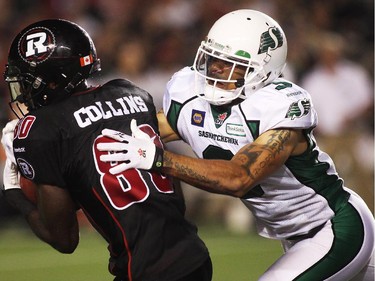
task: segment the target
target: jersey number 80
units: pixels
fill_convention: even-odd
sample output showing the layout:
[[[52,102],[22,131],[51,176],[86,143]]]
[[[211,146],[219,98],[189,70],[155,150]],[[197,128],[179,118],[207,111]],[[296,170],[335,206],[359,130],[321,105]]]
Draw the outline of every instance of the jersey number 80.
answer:
[[[98,142],[112,142],[115,141],[104,136],[100,136],[94,141],[93,150],[94,159],[97,171],[100,175],[101,185],[108,199],[113,207],[119,210],[123,210],[136,203],[140,203],[146,200],[150,193],[150,188],[154,188],[157,192],[164,193],[174,193],[172,182],[170,179],[156,172],[147,172],[136,169],[130,169],[116,175],[112,175],[109,171],[110,168],[118,163],[100,162],[100,155],[107,153],[96,149]]]

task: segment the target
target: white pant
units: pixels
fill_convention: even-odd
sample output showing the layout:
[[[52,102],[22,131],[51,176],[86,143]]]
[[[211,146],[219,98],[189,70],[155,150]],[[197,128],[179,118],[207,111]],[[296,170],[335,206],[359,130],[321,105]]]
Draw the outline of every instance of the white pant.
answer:
[[[331,255],[331,263],[336,259],[339,260],[342,258],[338,250],[335,254],[334,241],[339,235],[335,233],[331,221],[328,221],[325,225],[314,237],[297,241],[283,240],[282,243],[285,253],[260,277],[259,281],[281,281],[304,280],[319,281],[323,280],[338,281],[374,281],[374,217],[362,199],[356,194],[350,190],[346,190],[352,194],[349,199],[349,203],[353,206],[358,213],[362,221],[364,228],[364,237],[362,245],[356,256],[347,264],[337,271],[325,277],[320,277],[323,275],[314,274],[307,274],[308,277],[298,278],[302,273],[308,272],[316,265],[323,261],[329,252]],[[350,245],[350,240],[344,242]],[[352,233],[355,235],[355,228]]]

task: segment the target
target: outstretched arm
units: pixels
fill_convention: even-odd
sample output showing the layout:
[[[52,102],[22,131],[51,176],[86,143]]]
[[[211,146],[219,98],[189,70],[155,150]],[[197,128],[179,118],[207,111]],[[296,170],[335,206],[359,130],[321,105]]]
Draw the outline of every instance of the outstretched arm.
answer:
[[[160,133],[160,136],[163,142],[166,143],[173,141],[179,140],[180,139],[178,135],[173,130],[169,124],[167,120],[163,110],[161,110],[157,113],[158,125]]]
[[[104,151],[108,151],[108,154],[100,156],[102,161],[120,162],[109,171],[116,174],[131,168],[149,169],[156,168],[167,174],[182,180],[201,189],[216,193],[228,194],[237,197],[241,197],[262,180],[280,168],[291,155],[297,155],[303,153],[307,147],[307,142],[301,130],[284,129],[270,130],[264,133],[260,136],[252,143],[245,146],[230,160],[211,160],[199,159],[177,154],[167,151],[155,150],[155,146],[151,138],[141,132],[133,120],[131,125],[133,137],[115,131],[107,130],[103,130],[103,134],[117,141],[114,143],[106,143],[98,144],[98,149]]]
[[[168,151],[164,151],[164,158],[162,172],[178,178],[190,184],[207,191],[241,197],[262,180],[280,168],[291,154],[301,153],[305,150],[304,139],[300,131],[290,130],[271,130],[263,134],[254,142],[243,147],[230,161],[224,160],[208,160],[191,158],[186,156],[176,154]]]

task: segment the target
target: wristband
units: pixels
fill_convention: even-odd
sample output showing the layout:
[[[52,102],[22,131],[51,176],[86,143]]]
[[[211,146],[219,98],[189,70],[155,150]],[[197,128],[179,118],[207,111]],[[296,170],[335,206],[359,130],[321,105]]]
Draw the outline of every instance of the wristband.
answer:
[[[162,169],[163,165],[163,158],[164,150],[161,148],[156,146],[155,155],[152,167],[152,169],[159,171]]]

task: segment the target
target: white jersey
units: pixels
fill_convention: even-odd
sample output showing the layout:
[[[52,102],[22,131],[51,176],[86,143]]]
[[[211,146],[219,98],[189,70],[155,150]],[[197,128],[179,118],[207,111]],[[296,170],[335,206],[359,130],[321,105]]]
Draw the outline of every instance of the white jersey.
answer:
[[[312,130],[317,124],[317,116],[309,94],[304,89],[284,79],[279,79],[250,95],[244,101],[226,110],[221,110],[211,105],[206,101],[196,96],[194,82],[195,78],[194,71],[187,67],[175,74],[168,83],[163,103],[163,107],[169,123],[184,141],[190,145],[198,157],[208,159],[231,159],[243,146],[253,142],[256,138],[267,130],[281,128],[290,128],[303,129],[310,145],[308,150],[300,156],[291,156],[283,166],[251,190],[241,200],[252,212],[255,218],[259,235],[270,238],[283,239],[305,234],[312,229],[325,223],[332,218],[341,205],[347,202],[349,195],[343,188],[343,181],[338,176],[332,161],[327,154],[319,150],[312,135]]]

